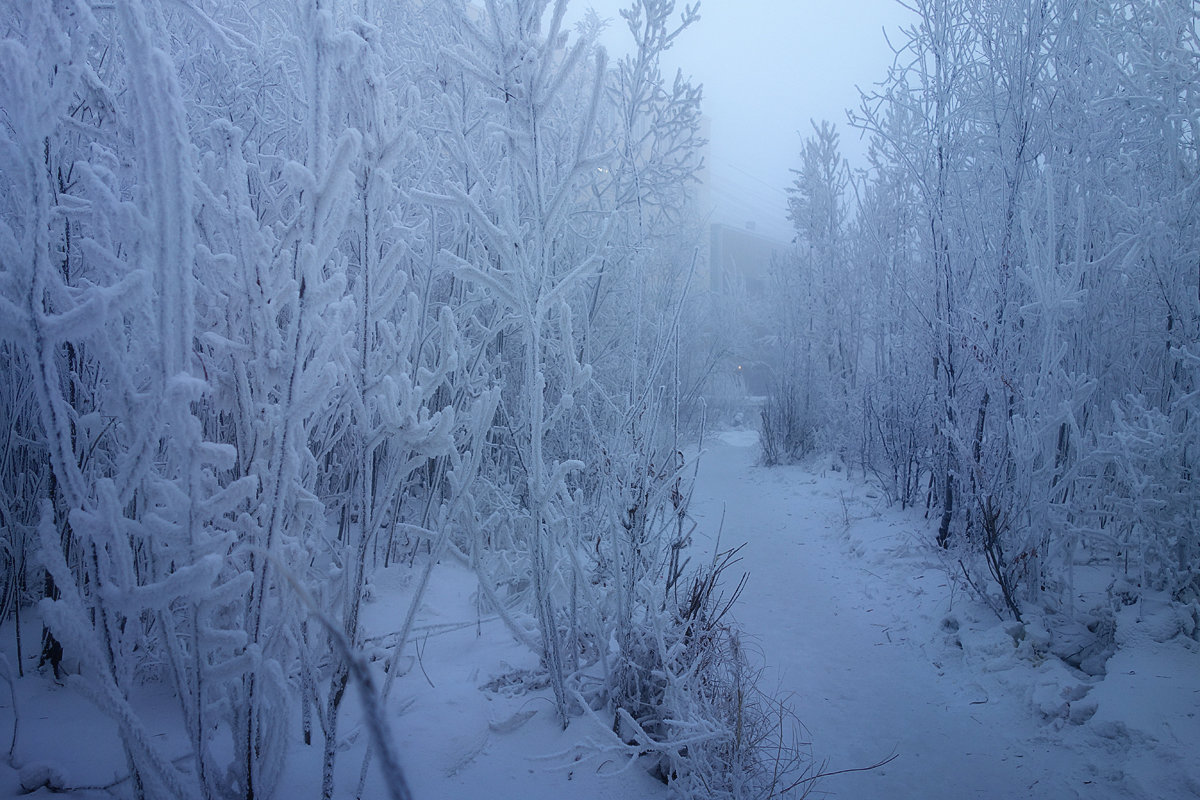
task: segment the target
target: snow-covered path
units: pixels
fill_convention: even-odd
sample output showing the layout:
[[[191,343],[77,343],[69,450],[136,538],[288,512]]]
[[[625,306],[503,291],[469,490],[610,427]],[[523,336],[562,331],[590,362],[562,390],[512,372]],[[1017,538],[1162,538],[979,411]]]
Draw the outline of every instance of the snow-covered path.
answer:
[[[815,757],[828,771],[866,767],[898,753],[897,759],[878,769],[835,776],[818,784],[818,795],[862,800],[908,798],[1088,798],[1158,796],[1175,786],[1181,798],[1192,796],[1184,779],[1146,789],[1120,769],[1134,738],[1122,724],[1093,728],[1039,718],[1032,701],[1042,695],[1070,698],[1077,680],[1059,662],[1029,665],[1014,657],[1015,644],[993,617],[988,621],[960,591],[955,599],[934,554],[916,540],[923,525],[920,515],[895,512],[861,483],[800,468],[763,469],[754,465],[757,449],[753,432],[729,432],[706,443],[692,507],[706,546],[724,513],[721,549],[746,542],[738,569],[751,575],[735,615],[761,651],[765,688],[791,693],[795,711],[807,728]],[[1151,772],[1179,769],[1168,754],[1144,766]]]

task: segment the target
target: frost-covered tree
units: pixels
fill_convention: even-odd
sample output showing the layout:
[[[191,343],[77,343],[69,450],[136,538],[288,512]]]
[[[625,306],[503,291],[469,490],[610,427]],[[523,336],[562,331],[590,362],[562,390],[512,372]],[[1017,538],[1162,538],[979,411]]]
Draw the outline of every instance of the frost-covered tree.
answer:
[[[857,305],[863,293],[847,280],[848,230],[846,208],[849,174],[838,148],[838,134],[830,123],[812,124],[814,133],[803,142],[801,165],[789,190],[788,214],[796,232],[793,249],[772,266],[771,316],[774,330],[770,343],[772,382],[761,422],[764,460],[770,464],[789,461],[806,455],[818,445],[817,434],[838,419],[845,419],[858,369],[862,315]]]
[[[938,541],[957,550],[967,579],[1002,612],[1021,617],[1029,607],[1049,609],[1052,627],[1068,628],[1082,619],[1101,632],[1111,608],[1076,609],[1075,574],[1083,569],[1104,573],[1113,594],[1128,597],[1159,590],[1184,603],[1196,595],[1195,534],[1190,476],[1195,394],[1194,326],[1198,317],[1195,223],[1195,94],[1180,90],[1197,61],[1195,19],[1184,4],[938,2],[915,4],[918,19],[887,81],[854,119],[873,135],[872,171],[857,208],[867,270],[888,312],[876,322],[874,370],[867,383],[864,463],[905,503],[913,500],[918,482],[927,487],[926,508],[940,517]],[[932,385],[933,393],[894,390]],[[918,378],[934,365],[936,382]]]
[[[521,494],[513,521],[528,558],[543,662],[549,671],[560,720],[565,727],[569,712],[559,615],[554,600],[564,570],[561,536],[569,497],[566,478],[584,462],[548,448],[548,438],[574,406],[575,394],[588,379],[589,369],[579,361],[569,295],[582,278],[595,268],[596,253],[582,253],[564,263],[567,218],[587,173],[599,164],[591,150],[604,70],[602,51],[593,83],[580,108],[572,108],[560,90],[579,67],[586,50],[578,43],[559,53],[565,42],[561,27],[566,2],[555,2],[545,36],[541,27],[547,2],[488,3],[486,23],[478,25],[464,15],[458,20],[467,42],[455,54],[468,80],[477,83],[498,116],[485,133],[496,142],[499,156],[488,171],[471,156],[464,136],[449,143],[465,157],[464,176],[468,182],[448,185],[449,194],[425,198],[433,202],[465,208],[479,231],[479,253],[487,259],[481,265],[444,251],[460,268],[461,276],[488,289],[495,299],[505,337],[512,334],[516,389],[501,400],[519,475],[513,486]],[[450,130],[462,130],[455,119]]]
[[[26,196],[26,204],[5,212],[5,303],[16,316],[5,337],[23,356],[35,394],[51,479],[20,500],[40,509],[40,565],[47,573],[47,657],[76,673],[70,680],[118,724],[137,794],[188,797],[212,791],[221,782],[212,762],[212,707],[219,673],[229,667],[230,652],[222,611],[245,581],[222,557],[229,538],[228,515],[252,489],[246,482],[221,482],[217,475],[232,463],[233,450],[206,439],[197,410],[211,390],[193,351],[196,242],[192,220],[195,168],[176,76],[146,7],[131,2],[98,17],[84,4],[38,4],[6,20],[22,35],[4,41],[6,64],[5,196]],[[191,743],[192,780],[155,747],[128,699],[147,672],[161,672],[175,689]],[[96,44],[102,34],[121,45],[119,63],[102,69]]]

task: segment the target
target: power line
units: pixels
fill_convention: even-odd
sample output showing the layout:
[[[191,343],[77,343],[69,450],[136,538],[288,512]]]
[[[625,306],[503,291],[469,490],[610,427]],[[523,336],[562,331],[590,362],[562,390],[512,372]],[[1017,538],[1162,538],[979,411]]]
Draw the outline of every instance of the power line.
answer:
[[[732,169],[748,178],[777,193],[786,197],[786,192],[777,185],[773,184],[750,172],[745,168],[721,156],[710,155],[710,158],[715,161],[721,162]]]

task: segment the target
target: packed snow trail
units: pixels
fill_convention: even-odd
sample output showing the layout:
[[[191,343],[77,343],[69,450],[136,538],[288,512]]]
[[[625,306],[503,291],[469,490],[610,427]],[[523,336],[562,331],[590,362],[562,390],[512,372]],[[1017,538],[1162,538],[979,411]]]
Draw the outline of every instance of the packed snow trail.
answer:
[[[1071,698],[1092,688],[1057,661],[1037,665],[1015,658],[1013,638],[960,590],[956,595],[932,548],[925,543],[921,515],[889,510],[884,499],[860,481],[810,467],[756,467],[758,449],[753,431],[724,432],[705,444],[691,510],[698,523],[696,550],[712,552],[712,536],[723,518],[720,549],[747,543],[727,585],[746,571],[751,578],[734,612],[765,665],[762,688],[788,694],[824,772],[867,767],[895,755],[895,760],[877,769],[837,775],[818,783],[816,795],[853,800],[1020,798],[1192,797],[1196,782],[1185,775],[1149,787],[1120,768],[1137,736],[1119,722],[1092,728],[1040,717],[1033,702],[1042,695]],[[1148,752],[1140,766],[1151,775],[1183,772],[1172,753]]]

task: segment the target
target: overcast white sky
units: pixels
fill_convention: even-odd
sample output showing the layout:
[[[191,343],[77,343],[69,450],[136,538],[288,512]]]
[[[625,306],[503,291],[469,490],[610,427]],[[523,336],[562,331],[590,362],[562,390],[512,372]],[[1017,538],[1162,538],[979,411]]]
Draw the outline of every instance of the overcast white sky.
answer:
[[[710,180],[713,197],[713,220],[738,225],[755,220],[759,231],[790,240],[784,189],[794,176],[788,170],[798,166],[802,136],[811,132],[809,119],[826,119],[837,124],[844,154],[857,166],[862,166],[865,148],[858,131],[847,128],[845,109],[858,103],[857,85],[865,89],[884,78],[893,56],[882,31],[899,44],[898,28],[911,23],[911,14],[894,0],[702,0],[699,21],[681,36],[666,60],[669,77],[678,68],[704,86],[704,109],[710,120]],[[571,0],[570,19],[579,19],[589,6],[613,20],[604,41],[612,60],[627,52],[630,36],[618,12],[629,0]]]

